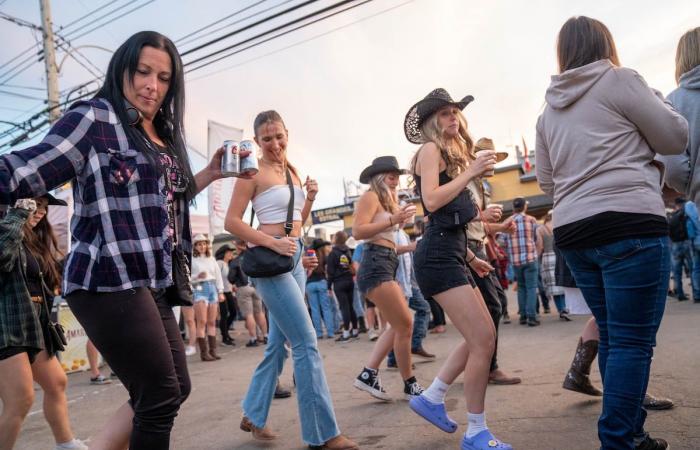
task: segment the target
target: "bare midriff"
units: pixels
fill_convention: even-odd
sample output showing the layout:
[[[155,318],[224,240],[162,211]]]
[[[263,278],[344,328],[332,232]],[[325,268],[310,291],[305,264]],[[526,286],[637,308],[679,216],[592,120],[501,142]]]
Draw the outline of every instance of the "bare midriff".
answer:
[[[278,224],[259,224],[258,230],[268,235],[276,237],[281,237],[285,236],[285,232],[284,223],[280,223]],[[302,221],[294,221],[294,226],[292,231],[288,237],[300,237],[302,234]]]

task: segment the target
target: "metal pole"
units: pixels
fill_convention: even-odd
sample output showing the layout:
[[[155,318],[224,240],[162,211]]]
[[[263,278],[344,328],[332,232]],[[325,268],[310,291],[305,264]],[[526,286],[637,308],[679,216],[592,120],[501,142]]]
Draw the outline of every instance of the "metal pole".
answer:
[[[49,122],[52,124],[58,120],[61,112],[59,107],[60,99],[58,84],[58,71],[56,63],[50,4],[50,0],[39,0],[41,14],[44,57],[47,85],[47,94],[49,113]]]

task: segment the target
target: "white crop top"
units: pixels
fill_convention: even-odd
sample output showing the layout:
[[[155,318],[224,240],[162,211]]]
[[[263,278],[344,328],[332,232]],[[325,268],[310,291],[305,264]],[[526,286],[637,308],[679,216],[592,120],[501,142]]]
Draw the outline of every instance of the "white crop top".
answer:
[[[285,223],[287,216],[287,211],[290,197],[288,184],[272,186],[252,199],[252,205],[258,218],[259,224],[274,224]],[[295,184],[294,191],[293,221],[302,221],[301,212],[305,202],[305,196],[303,190]]]

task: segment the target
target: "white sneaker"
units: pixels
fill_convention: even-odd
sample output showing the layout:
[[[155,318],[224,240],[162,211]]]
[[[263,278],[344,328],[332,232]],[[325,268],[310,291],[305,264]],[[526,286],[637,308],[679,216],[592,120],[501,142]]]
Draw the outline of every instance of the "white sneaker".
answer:
[[[196,354],[197,352],[196,347],[188,345],[185,348],[185,352],[186,356],[191,356]]]
[[[54,450],[89,450],[88,446],[82,441],[78,439],[73,439],[72,441],[60,444],[56,444],[56,445]]]
[[[377,340],[379,336],[379,334],[376,330],[372,329],[368,332],[368,334],[369,340],[373,342]]]

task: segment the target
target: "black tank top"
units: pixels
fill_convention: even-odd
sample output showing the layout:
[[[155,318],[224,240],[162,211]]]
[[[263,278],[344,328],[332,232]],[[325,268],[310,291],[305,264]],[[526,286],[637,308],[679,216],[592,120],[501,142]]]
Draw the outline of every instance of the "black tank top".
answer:
[[[416,190],[420,196],[421,204],[423,208],[427,213],[432,213],[426,207],[423,201],[421,190],[421,177],[415,173],[414,176],[417,182],[416,185]],[[448,183],[453,180],[447,174],[445,169],[439,173],[439,187]]]

